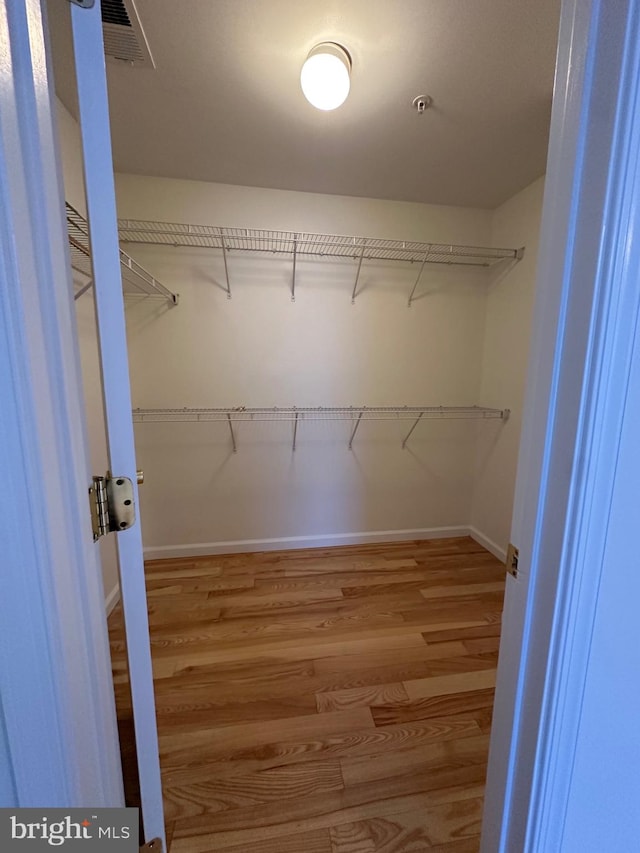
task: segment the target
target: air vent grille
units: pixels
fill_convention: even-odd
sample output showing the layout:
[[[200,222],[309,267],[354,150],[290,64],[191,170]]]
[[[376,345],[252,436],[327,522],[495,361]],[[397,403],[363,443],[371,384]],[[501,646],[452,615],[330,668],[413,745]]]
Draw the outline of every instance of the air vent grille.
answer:
[[[131,27],[131,23],[129,16],[122,0],[102,0],[101,7],[103,23],[119,25],[120,26]]]
[[[103,34],[105,54],[107,58],[141,66],[154,67],[153,59],[133,0],[102,0],[101,8],[102,12]]]
[[[107,24],[103,26],[103,34],[105,54],[110,57],[121,60],[132,62],[144,62],[145,58],[144,54],[139,45],[135,32],[131,29]]]

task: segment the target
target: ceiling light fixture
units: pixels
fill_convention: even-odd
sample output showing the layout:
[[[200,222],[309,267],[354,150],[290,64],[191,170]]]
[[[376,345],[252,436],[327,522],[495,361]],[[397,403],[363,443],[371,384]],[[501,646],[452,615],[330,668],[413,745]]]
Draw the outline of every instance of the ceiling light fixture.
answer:
[[[317,45],[311,50],[302,68],[301,75],[301,85],[304,95],[311,104],[318,109],[327,111],[335,109],[345,101],[349,93],[350,87],[351,58],[346,50],[340,45],[330,42],[325,42]]]

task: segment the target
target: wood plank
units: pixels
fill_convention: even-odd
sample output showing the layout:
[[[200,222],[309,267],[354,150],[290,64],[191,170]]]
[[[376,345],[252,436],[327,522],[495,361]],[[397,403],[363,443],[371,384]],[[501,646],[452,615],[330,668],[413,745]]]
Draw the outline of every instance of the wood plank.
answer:
[[[372,708],[371,712],[377,726],[387,726],[416,721],[422,721],[449,715],[466,714],[477,720],[476,712],[493,708],[494,692],[493,688],[478,690],[461,692],[435,696],[402,703],[390,704]]]
[[[178,594],[182,591],[182,585],[175,585],[167,586],[165,581],[158,582],[159,586],[155,586],[146,581],[147,598],[153,598],[159,596],[174,596]]]
[[[369,831],[366,820],[361,822],[341,824],[330,828],[330,836],[333,853],[376,853],[376,846],[373,838]]]
[[[422,596],[426,599],[451,598],[457,595],[474,596],[481,596],[488,593],[492,595],[496,593],[504,596],[505,584],[504,580],[490,582],[480,583],[470,583],[464,584],[427,587],[420,590]]]
[[[353,824],[346,824],[330,830],[334,850],[340,851],[340,847],[334,844],[334,830],[339,830],[345,840],[351,836],[357,838],[361,843],[366,842],[373,846],[367,847],[362,846],[362,850],[372,850],[376,853],[479,853],[480,836],[475,834],[449,843],[432,845],[426,815],[420,812],[411,812],[397,815],[390,815],[383,818],[374,818]],[[343,847],[344,853],[350,853],[349,847]]]
[[[467,652],[471,654],[475,654],[498,653],[500,644],[500,636],[494,637],[480,637],[473,639],[468,639],[462,640],[462,643]]]
[[[323,691],[339,691],[354,688],[415,680],[459,673],[466,673],[497,668],[497,652],[490,652],[485,654],[421,658],[417,656],[414,660],[404,660],[378,667],[359,667],[351,671],[331,672],[324,676],[318,676],[309,682],[316,692]],[[321,661],[314,661],[315,672],[322,671]],[[406,652],[420,651],[411,649]],[[411,658],[410,653],[405,656]]]
[[[316,797],[328,792],[340,791],[344,787],[339,763],[336,759],[270,769],[257,772],[220,778],[213,772],[207,777],[200,775],[197,781],[190,784],[164,786],[165,810],[167,819],[174,820],[267,803],[278,803],[281,807],[283,802],[292,798]]]
[[[472,672],[467,672],[421,679],[405,682],[405,689],[410,699],[428,698],[445,694],[461,693],[495,687],[496,675],[496,669],[485,669]]]
[[[407,568],[412,568],[418,565],[414,558],[398,559],[376,558],[377,557],[355,559],[331,557],[327,558],[292,561],[260,565],[255,568],[256,577],[263,579],[272,579],[281,577],[288,578],[315,575],[313,574],[362,572],[366,570],[383,570]],[[223,565],[222,572],[225,578],[245,573],[245,567],[237,564]]]
[[[477,568],[466,568],[458,566],[454,569],[431,569],[420,565],[416,571],[399,575],[389,573],[378,576],[362,574],[363,583],[348,582],[341,585],[345,597],[354,597],[384,595],[391,591],[401,582],[404,589],[428,590],[444,588],[451,589],[449,595],[468,594],[468,589],[472,584],[497,583],[504,589],[505,585],[503,565],[499,570],[492,566],[484,566]]]
[[[441,628],[433,627],[432,630],[423,633],[423,637],[425,641],[429,645],[442,642],[459,641],[465,641],[465,640],[500,636],[501,627],[499,623],[495,622],[487,622],[486,620],[475,625],[462,626],[458,626],[451,628]]]
[[[191,563],[182,565],[177,565],[170,568],[156,568],[152,569],[149,575],[149,580],[167,580],[180,581],[183,579],[199,577],[211,578],[222,574],[222,568],[210,565],[201,566],[192,561]],[[145,574],[149,569],[149,564],[145,564]]]
[[[431,630],[442,630],[435,627],[438,622],[456,621],[463,611],[468,618],[472,618],[484,623],[494,623],[497,618],[497,609],[502,607],[502,596],[496,593],[489,593],[481,596],[455,597],[447,599],[441,599],[427,602],[423,598],[420,603],[400,611],[403,620],[409,624],[419,624],[423,622],[434,626]]]
[[[194,727],[216,728],[237,725],[239,718],[245,722],[263,722],[277,720],[283,721],[292,718],[314,714],[318,708],[315,694],[298,695],[294,690],[292,695],[275,699],[271,696],[267,699],[241,702],[221,702],[190,703],[188,694],[182,697],[183,701],[176,707],[168,706],[161,696],[158,701],[157,712],[158,723],[171,728],[172,734],[193,731]],[[354,703],[338,707],[337,702],[335,706],[326,710],[338,710],[349,707],[364,707]]]
[[[196,577],[184,577],[180,576],[178,587],[185,595],[192,593],[207,593],[210,597],[219,594],[228,594],[237,593],[254,588],[254,579],[243,576],[229,578],[200,576]],[[161,590],[170,590],[175,587],[167,586],[167,580],[161,579],[155,579],[153,575],[146,575],[145,582],[148,595],[159,594]]]
[[[321,829],[310,832],[301,833],[273,838],[255,839],[252,843],[250,853],[329,853],[333,853],[330,835],[327,829]],[[229,847],[215,847],[216,853],[249,853],[245,845]],[[171,853],[179,853],[180,843],[175,848],[171,847]],[[191,846],[183,847],[184,853],[193,849]],[[190,845],[190,840],[186,838],[186,844]]]
[[[317,658],[325,655],[336,655],[343,651],[347,653],[369,652],[381,648],[385,649],[394,648],[399,650],[424,645],[424,639],[419,631],[401,629],[396,632],[364,631],[357,635],[351,634],[344,635],[328,634],[323,637],[315,636],[312,642],[301,643],[299,639],[279,639],[261,642],[258,648],[251,644],[228,645],[224,647],[214,646],[167,659],[165,669],[173,674],[190,671],[203,666],[216,666],[222,663],[261,659],[265,660],[286,661],[304,660],[309,657]],[[154,675],[156,660],[154,658]]]
[[[331,674],[338,674],[346,672],[359,672],[363,670],[388,666],[398,666],[412,663],[464,656],[468,651],[465,644],[461,642],[449,642],[430,646],[425,643],[403,649],[401,656],[396,649],[380,649],[371,652],[356,654],[344,653],[315,659],[313,663],[316,674],[320,675]]]
[[[365,707],[317,715],[313,714],[272,721],[242,723],[218,728],[203,727],[187,732],[160,732],[160,752],[163,766],[167,768],[205,762],[222,750],[241,749],[253,749],[258,751],[260,747],[274,741],[285,741],[291,739],[321,736],[374,726],[370,711]]]
[[[281,577],[269,579],[265,578],[256,578],[255,583],[255,591],[274,592],[281,592],[285,593],[289,590],[334,587],[338,587],[342,589],[345,596],[349,594],[351,589],[356,590],[355,595],[366,594],[365,590],[371,586],[377,586],[396,587],[397,585],[416,584],[415,588],[419,589],[428,582],[429,574],[424,568],[417,567],[410,570],[391,569],[383,570],[364,570],[357,572],[347,572],[333,573],[328,570],[323,575],[301,576],[290,578]]]
[[[289,611],[297,615],[306,614],[312,605],[323,604],[326,612],[328,602],[336,606],[343,598],[341,588],[329,588],[316,590],[300,590],[286,594],[277,593],[258,595],[245,595],[227,596],[217,599],[222,609],[222,618],[227,619],[239,619],[250,616],[281,616],[283,611]]]
[[[429,743],[406,750],[364,757],[345,757],[339,760],[345,787],[375,780],[394,779],[401,776],[427,772],[432,773],[443,767],[461,767],[470,764],[481,764],[486,765],[489,745],[488,735],[479,735],[460,739]]]
[[[409,698],[402,683],[395,683],[345,689],[334,691],[321,692],[316,694],[317,709],[319,713],[357,707],[370,707],[391,702],[397,702],[408,701]]]
[[[216,692],[224,687],[231,689],[252,686],[255,690],[255,698],[260,697],[265,686],[271,683],[281,683],[306,678],[312,678],[315,674],[315,662],[307,659],[293,659],[273,657],[259,657],[259,649],[250,660],[243,659],[219,662],[206,666],[186,667],[173,677],[164,679],[158,687],[158,693],[165,698],[176,692],[183,696],[185,689],[190,690],[209,687]]]

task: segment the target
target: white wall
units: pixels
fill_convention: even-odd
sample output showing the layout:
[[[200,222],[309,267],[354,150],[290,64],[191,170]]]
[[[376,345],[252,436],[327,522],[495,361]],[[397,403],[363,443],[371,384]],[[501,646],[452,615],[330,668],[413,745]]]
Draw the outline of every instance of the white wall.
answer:
[[[364,265],[361,277],[362,291],[353,307],[350,302],[356,262],[299,261],[296,303],[290,301],[291,260],[231,254],[232,300],[225,298],[223,261],[218,251],[131,245],[126,249],[181,298],[178,308],[163,308],[150,299],[128,304],[127,315],[134,405],[139,407],[484,404],[480,391],[488,280],[484,271],[432,266],[425,271],[420,297],[409,310],[406,302],[418,269],[401,265]],[[349,423],[302,424],[298,432],[298,449],[293,454],[289,424],[247,424],[238,428],[238,454],[234,454],[225,424],[141,424],[136,427],[138,463],[146,471],[141,496],[146,553],[165,555],[278,544],[359,541],[377,533],[381,539],[466,531],[471,515],[476,437],[484,431],[501,432],[501,422],[422,422],[404,452],[400,442],[412,423],[362,424],[352,452],[348,452]],[[490,245],[491,212],[120,175],[115,180],[121,217]],[[491,405],[515,407],[506,389],[504,395],[492,394]]]
[[[89,290],[76,303],[76,313],[78,325],[78,334],[83,381],[92,472],[96,474],[104,474],[109,467],[103,408],[101,379],[98,350],[93,291]],[[86,210],[85,205],[81,144],[78,124],[61,102],[57,100],[57,113],[66,200],[84,215]],[[99,542],[106,604],[109,610],[116,604],[119,587],[117,558],[114,537],[105,537]]]
[[[524,258],[505,272],[496,270],[488,287],[480,391],[479,397],[485,405],[494,406],[508,404],[512,412],[509,420],[501,429],[492,423],[478,433],[478,444],[475,464],[475,485],[471,513],[472,533],[496,554],[504,558],[509,540],[531,330],[539,234],[544,183],[542,177],[495,210],[492,219],[492,246],[526,246]]]

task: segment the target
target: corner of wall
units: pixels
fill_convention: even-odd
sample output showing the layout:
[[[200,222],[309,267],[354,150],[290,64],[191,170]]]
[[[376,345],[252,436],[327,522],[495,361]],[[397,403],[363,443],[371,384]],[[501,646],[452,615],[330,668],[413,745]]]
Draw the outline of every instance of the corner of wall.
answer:
[[[497,208],[492,216],[492,244],[526,248],[523,258],[509,267],[495,270],[489,285],[480,388],[480,403],[484,405],[511,409],[511,417],[494,432],[484,431],[478,438],[476,453],[470,523],[473,537],[501,559],[506,559],[506,548],[510,538],[512,510],[529,351],[544,181],[541,177]]]

